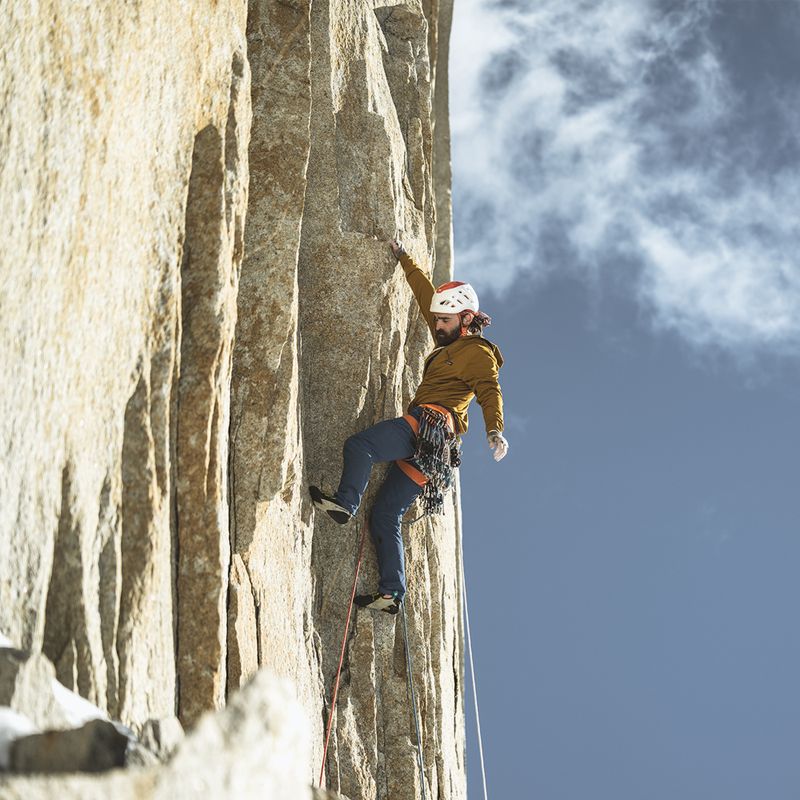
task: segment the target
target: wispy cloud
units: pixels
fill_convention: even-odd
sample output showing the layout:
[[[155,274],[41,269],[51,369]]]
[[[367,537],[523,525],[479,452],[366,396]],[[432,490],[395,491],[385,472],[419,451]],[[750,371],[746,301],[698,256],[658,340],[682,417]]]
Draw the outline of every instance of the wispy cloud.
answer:
[[[555,271],[576,271],[594,278],[622,268],[632,275],[632,288],[657,327],[677,330],[693,343],[740,347],[796,348],[800,341],[800,240],[796,209],[800,200],[800,94],[793,79],[743,87],[736,53],[722,46],[719,34],[722,16],[741,5],[712,0],[663,3],[628,0],[565,3],[561,0],[459,0],[453,39],[451,104],[455,174],[454,195],[459,275],[481,287],[508,288],[520,270],[543,278]]]

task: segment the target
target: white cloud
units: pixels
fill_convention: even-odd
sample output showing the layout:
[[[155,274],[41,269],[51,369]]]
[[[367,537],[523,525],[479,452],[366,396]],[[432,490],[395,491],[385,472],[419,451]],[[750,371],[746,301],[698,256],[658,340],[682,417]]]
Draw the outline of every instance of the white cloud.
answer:
[[[711,36],[716,3],[693,0],[661,11],[661,4],[631,0],[605,0],[601,3],[540,0],[535,5],[509,0],[459,0],[455,12],[451,64],[451,91],[457,255],[457,273],[478,286],[506,290],[520,270],[543,278],[557,269],[602,275],[621,263],[638,265],[640,279],[634,290],[659,327],[677,330],[700,345],[794,347],[800,342],[800,238],[795,220],[800,194],[800,171],[790,162],[766,170],[757,168],[764,144],[751,134],[758,120],[752,119]],[[798,111],[785,92],[776,91],[773,106],[786,127],[780,140],[798,141]]]

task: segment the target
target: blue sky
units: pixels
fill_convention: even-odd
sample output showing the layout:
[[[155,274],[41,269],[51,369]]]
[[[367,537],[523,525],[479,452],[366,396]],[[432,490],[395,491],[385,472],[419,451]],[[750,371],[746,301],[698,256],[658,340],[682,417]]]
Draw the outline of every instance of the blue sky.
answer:
[[[455,13],[451,61],[456,277],[474,282],[494,323],[486,334],[501,347],[510,455],[498,465],[491,459],[474,405],[461,473],[466,563],[490,796],[592,800],[779,800],[800,797],[800,635],[798,631],[800,474],[800,269],[798,265],[800,6],[799,2],[459,2]],[[470,798],[482,797],[475,737],[468,741]]]

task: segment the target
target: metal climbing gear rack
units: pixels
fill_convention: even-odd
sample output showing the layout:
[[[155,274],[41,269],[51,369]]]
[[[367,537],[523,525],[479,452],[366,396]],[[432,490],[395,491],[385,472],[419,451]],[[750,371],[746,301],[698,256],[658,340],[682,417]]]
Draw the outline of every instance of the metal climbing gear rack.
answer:
[[[449,427],[447,415],[429,406],[422,406],[422,410],[417,437],[417,450],[413,458],[420,470],[428,479],[423,489],[420,501],[426,515],[444,513],[444,495],[453,487],[455,480],[455,470],[460,464],[460,452],[456,435]]]

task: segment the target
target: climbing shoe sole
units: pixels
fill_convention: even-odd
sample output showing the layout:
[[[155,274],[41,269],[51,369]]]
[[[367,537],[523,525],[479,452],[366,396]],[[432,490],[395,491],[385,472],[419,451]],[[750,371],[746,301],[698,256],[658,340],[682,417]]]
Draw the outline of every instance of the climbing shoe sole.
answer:
[[[333,497],[325,494],[316,486],[309,486],[309,492],[313,503],[316,508],[327,513],[333,520],[339,524],[346,524],[350,520],[352,515],[335,501]]]
[[[358,607],[374,610],[383,611],[390,614],[397,614],[400,609],[400,602],[395,598],[384,598],[380,592],[375,594],[357,595],[353,600]]]

